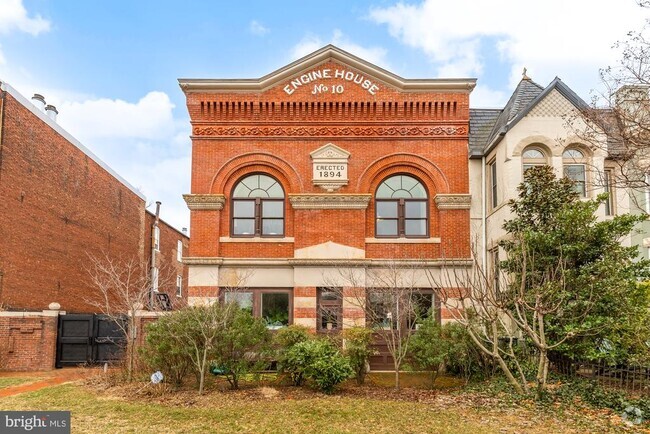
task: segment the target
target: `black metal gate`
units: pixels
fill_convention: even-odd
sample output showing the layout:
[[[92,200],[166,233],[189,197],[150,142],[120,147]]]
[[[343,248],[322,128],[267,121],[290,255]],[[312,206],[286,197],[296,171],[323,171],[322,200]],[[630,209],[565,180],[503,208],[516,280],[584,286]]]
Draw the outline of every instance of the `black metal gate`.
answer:
[[[103,315],[83,314],[68,314],[59,316],[57,343],[57,349],[56,368],[67,366],[76,366],[80,364],[89,364],[111,362],[121,358],[126,341],[123,331],[117,322]]]

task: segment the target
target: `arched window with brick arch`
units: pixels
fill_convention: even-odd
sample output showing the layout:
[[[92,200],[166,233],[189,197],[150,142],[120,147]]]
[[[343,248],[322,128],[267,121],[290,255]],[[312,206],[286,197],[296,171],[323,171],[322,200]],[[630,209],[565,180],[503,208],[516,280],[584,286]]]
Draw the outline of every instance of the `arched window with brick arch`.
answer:
[[[231,234],[235,237],[284,237],[285,203],[285,194],[281,184],[274,178],[265,174],[258,173],[245,176],[235,184],[232,194],[231,223]]]
[[[400,174],[387,178],[378,186],[375,196],[375,237],[380,238],[424,238],[429,236],[429,203],[427,190],[419,180],[410,175]]]

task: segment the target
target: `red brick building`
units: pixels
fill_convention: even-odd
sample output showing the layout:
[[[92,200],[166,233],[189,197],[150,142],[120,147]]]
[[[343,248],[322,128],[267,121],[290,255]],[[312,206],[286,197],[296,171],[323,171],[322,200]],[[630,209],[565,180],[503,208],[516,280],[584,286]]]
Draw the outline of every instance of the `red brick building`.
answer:
[[[154,289],[168,294],[172,308],[178,308],[187,305],[187,282],[188,276],[187,267],[183,264],[182,259],[189,252],[189,238],[186,232],[179,231],[159,218],[156,218],[156,214],[146,211],[145,216],[145,251],[149,258],[148,262],[152,265],[151,274],[158,277],[152,279],[154,283]]]
[[[87,302],[93,293],[87,273],[89,254],[98,256],[104,253],[116,258],[135,258],[143,264],[151,264],[150,239],[152,219],[145,211],[145,197],[55,122],[55,108],[48,106],[48,112],[25,98],[7,84],[0,82],[0,206],[0,308],[7,310],[43,310],[52,302],[58,302],[64,311],[79,313],[93,312],[95,308]],[[178,240],[186,250],[190,239],[160,221],[160,260],[168,258],[176,273],[183,276],[181,283],[187,281],[177,257]],[[186,297],[185,291],[181,290],[181,298]]]
[[[180,79],[192,124],[192,170],[191,193],[184,196],[191,211],[192,241],[189,254],[189,303],[215,300],[221,289],[237,285],[247,288],[231,296],[276,327],[296,322],[314,329],[324,327],[321,307],[331,302],[342,315],[326,327],[339,329],[354,323],[363,323],[364,311],[346,299],[330,299],[327,274],[347,266],[383,268],[392,263],[417,262],[436,274],[441,256],[467,259],[470,255],[469,185],[468,170],[469,95],[475,84],[475,79],[404,79],[330,45],[259,79]],[[422,289],[433,307],[435,302],[428,279],[422,278]],[[443,308],[442,321],[451,317]]]

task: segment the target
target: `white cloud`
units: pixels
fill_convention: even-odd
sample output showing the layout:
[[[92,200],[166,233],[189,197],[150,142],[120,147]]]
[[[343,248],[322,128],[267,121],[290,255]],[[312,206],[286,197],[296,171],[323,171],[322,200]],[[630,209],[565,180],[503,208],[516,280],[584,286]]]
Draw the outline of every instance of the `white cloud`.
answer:
[[[249,25],[249,30],[253,35],[262,36],[263,36],[270,32],[270,29],[266,27],[262,24],[256,20],[252,20]]]
[[[108,139],[117,140],[126,138],[139,139],[163,139],[173,134],[175,127],[172,112],[174,106],[166,93],[153,91],[148,93],[137,102],[133,103],[117,99],[113,100],[104,98],[87,100],[80,102],[62,101],[57,107],[59,113],[59,123],[78,137],[83,141],[94,141],[100,139]]]
[[[159,200],[162,202],[161,211],[161,218],[179,230],[183,227],[189,227],[189,211],[182,197],[182,193],[190,193],[191,157],[189,151],[189,139],[187,139],[187,146],[185,155],[169,158],[158,159],[154,161],[135,163],[123,168],[121,174],[127,179],[143,191],[147,199],[147,205],[152,204]],[[155,206],[147,208],[155,213]]]
[[[510,94],[497,90],[492,89],[479,83],[477,85],[471,94],[471,102],[472,107],[501,108],[505,105]]]
[[[386,60],[387,50],[381,47],[364,47],[349,40],[339,29],[335,29],[330,39],[325,41],[316,35],[312,34],[307,35],[292,48],[291,55],[292,59],[300,58],[317,50],[328,44],[332,44],[359,57],[372,63],[376,64],[385,68],[389,68],[388,61]]]
[[[0,34],[8,34],[16,30],[36,36],[42,32],[46,32],[50,30],[50,22],[37,15],[33,18],[29,17],[25,8],[21,0],[0,0]],[[0,45],[0,66],[6,67],[7,62],[2,51],[2,47]],[[2,69],[0,73],[4,72]]]
[[[29,17],[27,11],[24,6],[22,0],[2,0],[2,4],[0,7],[0,33],[6,34],[16,30],[36,36],[40,33],[50,30],[51,23],[39,15],[33,17]]]
[[[523,66],[527,66],[531,76],[545,84],[557,74],[583,94],[598,83],[597,69],[614,63],[619,56],[611,47],[618,40],[624,39],[629,30],[639,30],[643,25],[649,10],[639,8],[633,0],[612,2],[607,0],[546,0],[542,7],[532,7],[531,3],[518,0],[495,0],[491,1],[457,0],[453,2],[438,0],[426,0],[416,4],[397,3],[393,6],[371,9],[368,18],[376,23],[386,25],[390,34],[405,45],[423,51],[438,70],[439,76],[467,76],[480,75],[488,61],[485,52],[498,53],[499,60],[511,66],[511,86],[520,79]]]

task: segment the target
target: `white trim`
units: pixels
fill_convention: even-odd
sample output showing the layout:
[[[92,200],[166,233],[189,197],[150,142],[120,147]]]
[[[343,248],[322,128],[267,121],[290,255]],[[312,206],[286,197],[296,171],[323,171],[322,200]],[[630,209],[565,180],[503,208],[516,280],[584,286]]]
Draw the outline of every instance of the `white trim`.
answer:
[[[457,92],[470,93],[476,85],[476,79],[472,78],[442,79],[405,79],[332,45],[328,45],[288,65],[258,79],[178,79],[179,84],[184,93],[224,91],[263,91],[308,69],[331,60],[338,61],[376,78],[405,92],[419,92],[423,91],[446,92]]]
[[[183,279],[182,275],[178,274],[176,280],[176,297],[182,297],[182,287]]]
[[[295,242],[295,238],[293,237],[272,238],[254,237],[244,238],[246,237],[238,238],[224,237],[220,237],[219,241],[223,243],[291,243]]]
[[[649,173],[645,175],[645,180],[646,186],[644,194],[645,200],[645,212],[649,214],[650,214],[650,173]]]
[[[0,81],[0,90],[6,91],[20,103],[59,134],[65,139],[80,150],[89,157],[126,187],[143,200],[147,201],[145,195],[137,189],[111,168],[97,156],[58,124],[41,111],[26,98],[6,82]]]

